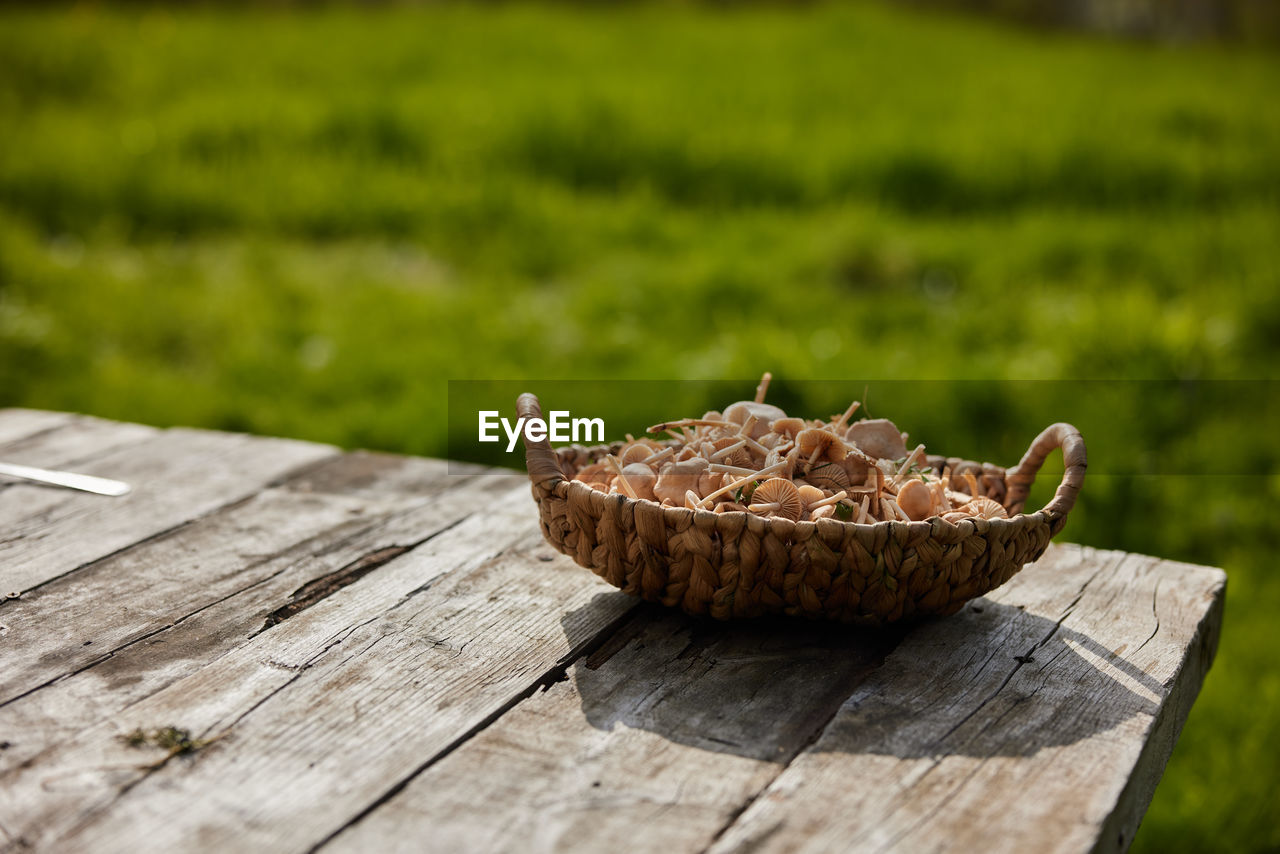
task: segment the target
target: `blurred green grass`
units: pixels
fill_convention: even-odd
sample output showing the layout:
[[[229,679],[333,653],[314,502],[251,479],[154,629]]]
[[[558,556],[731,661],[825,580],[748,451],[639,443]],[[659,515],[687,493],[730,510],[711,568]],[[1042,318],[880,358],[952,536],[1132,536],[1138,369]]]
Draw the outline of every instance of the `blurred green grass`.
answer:
[[[613,9],[507,4],[494,7],[256,9],[99,7],[0,10],[0,404],[69,409],[159,424],[194,424],[443,456],[447,379],[753,378],[767,368],[781,379],[1159,379],[1120,399],[1079,399],[1076,420],[1115,426],[1086,436],[1101,469],[1091,477],[1066,538],[1227,567],[1232,583],[1222,650],[1135,843],[1138,851],[1280,847],[1280,777],[1267,748],[1280,741],[1280,680],[1271,651],[1280,585],[1271,563],[1277,496],[1274,397],[1222,399],[1192,420],[1167,398],[1178,382],[1275,377],[1280,336],[1280,58],[1266,52],[1111,43],[871,6],[707,8],[650,4]],[[1005,387],[974,397],[958,384],[902,425],[949,452],[979,457],[993,429],[1029,436],[1050,420]],[[1151,478],[1107,474],[1106,459],[1149,464]],[[817,414],[830,400],[793,389],[793,403]],[[602,384],[601,413],[623,407]]]

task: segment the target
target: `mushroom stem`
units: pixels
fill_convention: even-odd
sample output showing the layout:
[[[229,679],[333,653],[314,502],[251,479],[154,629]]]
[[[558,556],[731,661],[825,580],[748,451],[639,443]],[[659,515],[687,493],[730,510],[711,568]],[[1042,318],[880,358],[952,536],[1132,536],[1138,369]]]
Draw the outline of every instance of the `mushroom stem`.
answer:
[[[754,475],[756,470],[748,468],[719,463],[713,463],[708,466],[709,471],[722,473],[742,475]]]
[[[838,503],[842,500],[847,497],[847,493],[843,490],[833,495],[807,505],[810,510],[814,508]]]
[[[639,499],[638,495],[623,472],[623,468],[620,462],[614,455],[610,454],[605,458],[612,469],[613,468],[624,492],[632,499]]]
[[[887,506],[894,517],[894,520],[911,521],[904,511],[898,505],[892,498],[882,498],[881,503],[882,507]]]
[[[859,509],[858,523],[864,523],[868,518],[868,509],[871,499],[868,494],[858,505]]]
[[[931,499],[930,515],[940,515],[950,510],[950,503],[946,493],[946,488],[941,479],[930,483]]]
[[[701,509],[700,504],[700,500],[697,494],[692,490],[686,490],[685,497],[685,506],[690,509]]]
[[[743,486],[755,480],[767,478],[785,467],[785,461],[759,470],[750,475],[734,481],[709,494],[700,501],[703,506],[713,499]]]
[[[923,454],[925,447],[923,444],[919,444],[907,457],[902,465],[893,479],[893,483],[896,485],[903,479],[909,469]]]
[[[861,401],[854,400],[843,414],[833,424],[834,429],[841,429],[846,425],[848,420],[861,405]]]
[[[752,413],[738,430],[737,435],[744,436],[749,438],[752,430],[758,421],[758,416]]]
[[[667,447],[662,450],[658,451],[641,461],[646,465],[652,466],[659,462],[663,461],[668,457],[674,454],[674,448]]]
[[[742,440],[737,442],[711,454],[710,458],[713,462],[717,462],[729,456],[746,445],[746,441]]]
[[[764,401],[772,376],[770,372],[765,372],[762,377],[760,382],[756,389],[755,396],[755,403],[761,403]]]
[[[769,503],[762,503],[758,504],[754,503],[748,506],[748,510],[752,512],[772,512],[778,510],[782,506],[780,502],[771,502]]]
[[[821,446],[814,448],[814,450],[810,455],[805,466],[805,472],[807,473],[811,470],[819,455],[823,452],[824,448]]]
[[[878,519],[883,512],[882,505],[881,494],[884,484],[884,475],[881,469],[877,466],[873,466],[870,470],[874,472],[875,478],[875,491],[874,495],[875,509],[873,512],[874,517]]]

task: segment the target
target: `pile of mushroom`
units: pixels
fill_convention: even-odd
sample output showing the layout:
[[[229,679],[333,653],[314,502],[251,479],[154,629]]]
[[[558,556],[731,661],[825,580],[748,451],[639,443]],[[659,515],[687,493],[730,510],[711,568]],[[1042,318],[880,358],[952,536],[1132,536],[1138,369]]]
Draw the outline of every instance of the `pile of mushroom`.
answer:
[[[675,441],[666,443],[629,436],[619,452],[578,470],[574,478],[599,491],[658,502],[664,506],[772,516],[801,521],[834,518],[861,523],[884,521],[921,521],[935,516],[954,523],[967,518],[1006,518],[1006,509],[983,493],[973,472],[935,471],[926,460],[924,444],[907,451],[907,435],[886,419],[849,421],[861,405],[855,400],[842,414],[825,421],[796,418],[763,401],[772,375],[765,373],[753,400],[735,402],[721,411],[708,411],[700,417],[664,422],[648,428],[648,434],[668,433]]]

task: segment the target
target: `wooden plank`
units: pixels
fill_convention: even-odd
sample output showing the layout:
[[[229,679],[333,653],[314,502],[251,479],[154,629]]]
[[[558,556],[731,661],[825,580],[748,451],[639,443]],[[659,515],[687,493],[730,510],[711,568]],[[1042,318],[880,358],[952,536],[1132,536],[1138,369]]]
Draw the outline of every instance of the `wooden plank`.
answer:
[[[53,743],[69,737],[187,675],[265,629],[269,617],[289,618],[303,591],[312,599],[351,583],[383,561],[414,548],[511,489],[517,477],[461,477],[445,475],[446,462],[360,453],[343,455],[236,506],[106,559],[71,577],[56,580],[0,611],[6,634],[0,655],[0,729],[9,745],[0,755],[0,773],[26,762]],[[102,608],[103,601],[119,602],[120,607]]]
[[[568,679],[528,698],[473,739],[413,779],[409,785],[324,847],[325,851],[415,851],[428,836],[437,850],[527,851],[699,851],[823,729],[843,701],[897,643],[902,632],[864,632],[837,626],[779,620],[741,626],[706,623],[648,606],[598,652],[573,666]]]
[[[15,408],[1,408],[0,413],[0,446],[29,436],[64,425],[73,420],[74,416],[67,413]]]
[[[1070,851],[1125,847],[1151,795],[1177,731],[1211,661],[1219,630],[1225,577],[1221,571],[1121,553],[1060,546],[987,601],[911,635],[850,698],[820,739],[785,770],[722,836],[711,851],[931,850]],[[1074,597],[1064,600],[1062,575],[1080,584]]]
[[[502,712],[637,605],[614,591],[567,560],[552,560],[537,528],[524,484],[444,533],[163,690],[121,711],[115,718],[58,745],[0,777],[0,825],[20,844],[104,850],[190,846],[234,848],[265,845],[282,850],[304,850],[331,834],[437,755]],[[172,725],[182,727],[211,742],[189,758],[136,750],[118,739],[124,732]]]
[[[835,654],[825,669],[786,647],[794,639],[785,627],[760,634],[751,629],[720,629],[712,642],[694,645],[670,618],[606,644],[602,652],[622,646],[603,666],[589,660],[574,667],[571,679],[527,700],[338,836],[325,850],[407,850],[427,833],[445,849],[518,850],[704,850],[728,827],[715,849],[834,850],[893,847],[903,850],[1087,849],[1097,840],[1131,839],[1133,823],[1116,833],[1098,823],[1079,825],[1081,816],[1122,813],[1132,797],[1116,794],[1143,743],[1166,759],[1173,739],[1152,739],[1137,726],[1164,695],[1160,714],[1175,737],[1199,682],[1183,669],[1176,677],[1156,667],[1191,655],[1208,667],[1220,601],[1220,572],[1056,546],[1041,563],[963,615],[914,630],[879,668],[833,678],[830,669],[851,651],[828,639],[813,646]],[[811,695],[819,687],[843,688],[863,682],[804,760],[781,772],[811,732],[802,714],[832,715],[841,701]],[[1157,765],[1138,764],[1135,819],[1143,813],[1164,759]],[[796,780],[797,771],[818,762],[826,773]],[[853,636],[853,659],[875,635]],[[735,814],[754,800],[757,805],[735,826]],[[921,811],[941,828],[930,832],[920,822]],[[965,782],[976,767],[985,775],[981,784]],[[1035,799],[1026,799],[1018,786],[1034,786]]]
[[[126,547],[255,493],[268,483],[300,467],[336,454],[332,447],[303,442],[174,428],[94,458],[91,473],[132,483],[133,491],[122,498],[109,498],[34,485],[13,485],[0,491],[0,517],[5,527],[5,539],[0,542],[1,587],[8,591],[26,591]]]
[[[115,422],[83,416],[32,412],[31,415],[46,415],[50,418],[18,418],[0,417],[0,436],[8,436],[0,447],[0,460],[43,468],[71,468],[87,474],[96,474],[94,461],[105,454],[154,437],[160,433],[159,429],[143,425]],[[75,494],[62,488],[40,485],[17,479],[4,478],[0,483],[0,490],[6,490],[20,485],[26,487],[22,495],[52,504]],[[7,524],[12,520],[0,514],[0,520]]]

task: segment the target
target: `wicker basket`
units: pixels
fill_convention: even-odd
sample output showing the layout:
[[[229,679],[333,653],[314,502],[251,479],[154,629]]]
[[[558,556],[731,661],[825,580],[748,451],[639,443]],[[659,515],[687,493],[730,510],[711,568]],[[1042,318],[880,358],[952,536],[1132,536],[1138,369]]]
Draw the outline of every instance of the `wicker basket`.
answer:
[[[694,614],[729,620],[777,613],[876,626],[913,616],[954,614],[969,600],[996,588],[1044,552],[1051,538],[1062,530],[1084,479],[1087,452],[1079,431],[1060,422],[1043,430],[1013,469],[930,455],[929,464],[939,469],[948,464],[956,474],[974,471],[983,492],[1006,507],[1012,518],[951,523],[936,517],[926,521],[859,524],[832,519],[798,522],[740,512],[719,513],[661,506],[654,502],[601,492],[571,478],[581,467],[619,449],[623,443],[589,448],[574,446],[553,450],[547,440],[526,444],[527,465],[544,535],[550,544],[623,591]],[[1021,511],[1039,467],[1055,447],[1063,450],[1066,471],[1051,503],[1042,510],[1025,515]],[[524,393],[517,404],[520,417],[542,418],[538,398]]]

